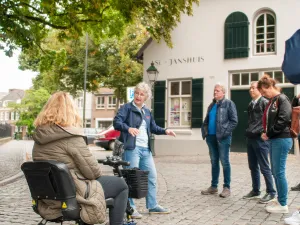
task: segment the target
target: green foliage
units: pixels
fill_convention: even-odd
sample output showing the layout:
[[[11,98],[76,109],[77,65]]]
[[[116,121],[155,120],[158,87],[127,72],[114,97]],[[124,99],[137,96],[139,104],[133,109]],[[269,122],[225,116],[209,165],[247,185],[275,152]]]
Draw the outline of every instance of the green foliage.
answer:
[[[135,55],[142,45],[149,37],[148,33],[145,28],[138,23],[134,23],[126,28],[124,34],[121,38],[114,37],[105,39],[98,45],[91,39],[94,37],[89,38],[88,52],[87,83],[86,85],[87,91],[96,91],[101,83],[110,88],[119,88],[117,97],[124,99],[126,92],[125,87],[135,85],[142,77],[142,65],[135,61]],[[44,88],[50,93],[60,90],[67,91],[76,96],[84,87],[84,69],[86,45],[86,38],[81,38],[78,40],[66,41],[62,42],[56,41],[58,32],[52,32],[45,40],[43,51],[36,48],[31,51],[29,49],[24,51],[20,56],[19,60],[21,69],[31,69],[40,72],[33,82],[34,89]]]
[[[18,126],[27,126],[28,132],[31,135],[34,129],[33,123],[39,113],[42,109],[43,107],[46,103],[50,96],[50,95],[47,90],[46,90],[42,88],[41,89],[35,90],[27,90],[23,99],[22,100],[20,104],[14,103],[9,103],[9,107],[19,114],[19,119],[16,124]]]
[[[192,9],[193,3],[199,4],[199,0],[159,0],[78,0],[74,1],[58,0],[0,0],[0,34],[1,40],[0,49],[4,49],[8,56],[13,55],[13,50],[20,46],[22,50],[37,46],[42,49],[43,41],[48,35],[51,30],[55,29],[59,31],[58,36],[59,40],[72,40],[79,39],[86,32],[93,36],[95,41],[104,37],[119,36],[122,32],[126,23],[138,18],[143,24],[154,38],[158,41],[163,38],[171,47],[171,38],[170,34],[180,20],[181,12],[192,16]]]

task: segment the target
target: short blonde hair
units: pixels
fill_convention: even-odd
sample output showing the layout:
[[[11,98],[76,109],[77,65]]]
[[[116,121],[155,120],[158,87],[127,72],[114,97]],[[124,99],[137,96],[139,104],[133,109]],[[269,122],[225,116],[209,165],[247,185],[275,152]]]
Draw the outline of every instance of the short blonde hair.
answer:
[[[74,102],[68,93],[60,91],[53,94],[48,100],[48,101],[39,114],[34,122],[34,124],[37,128],[37,126],[46,125],[57,124],[63,127],[71,127],[69,126],[79,127],[83,124],[75,106]]]
[[[136,91],[138,89],[142,91],[147,95],[147,99],[146,100],[151,98],[152,97],[152,93],[151,88],[146,82],[141,82],[139,83],[135,86],[134,91]]]

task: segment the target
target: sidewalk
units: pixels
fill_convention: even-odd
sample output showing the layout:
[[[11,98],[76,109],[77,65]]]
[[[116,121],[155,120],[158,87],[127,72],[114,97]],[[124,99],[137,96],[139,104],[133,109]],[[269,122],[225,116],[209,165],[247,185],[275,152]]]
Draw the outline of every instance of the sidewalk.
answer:
[[[4,181],[11,178],[15,176],[21,175],[20,172],[21,172],[20,167],[21,165],[24,161],[26,154],[26,152],[31,153],[33,144],[33,141],[17,140],[12,140],[10,141],[0,145],[0,184]]]
[[[217,196],[204,196],[200,194],[201,189],[207,188],[210,184],[210,161],[208,155],[204,156],[167,156],[155,157],[155,159],[158,175],[158,196],[159,204],[172,210],[172,214],[162,215],[149,215],[146,210],[145,205],[145,199],[136,200],[137,207],[142,212],[143,216],[142,220],[137,220],[138,225],[173,225],[177,224],[184,225],[229,225],[233,224],[238,225],[259,225],[284,224],[283,219],[291,214],[269,214],[264,210],[265,205],[258,204],[256,200],[245,200],[241,197],[250,191],[251,187],[251,181],[250,174],[247,163],[247,158],[245,153],[231,153],[232,171],[232,196],[228,198],[224,199]],[[0,198],[0,225],[21,224],[32,225],[36,225],[40,219],[31,209],[31,203],[30,194],[24,177],[15,182],[1,187]],[[289,183],[289,187],[294,185],[300,182],[300,160],[293,155],[289,155],[287,166],[287,176]],[[300,205],[300,192],[289,192],[289,196],[288,205],[291,213]],[[104,158],[112,152],[105,151],[92,147],[91,151],[95,154],[97,158]],[[111,173],[111,168],[106,166],[102,168],[107,173]],[[261,176],[262,188],[264,189],[264,180]],[[63,223],[73,225],[75,223]]]

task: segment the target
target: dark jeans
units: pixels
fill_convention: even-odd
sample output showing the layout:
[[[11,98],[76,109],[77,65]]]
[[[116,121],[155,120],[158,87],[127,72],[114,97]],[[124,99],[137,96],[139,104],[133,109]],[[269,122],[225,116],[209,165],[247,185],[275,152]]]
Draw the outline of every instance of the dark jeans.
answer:
[[[219,141],[217,140],[216,135],[208,135],[206,138],[207,145],[208,145],[211,162],[212,168],[212,178],[211,185],[212,187],[216,187],[218,186],[220,170],[220,160],[223,167],[223,171],[224,181],[223,187],[225,187],[230,188],[231,174],[231,167],[229,159],[229,155],[231,142],[231,136],[229,136]]]
[[[96,180],[101,183],[104,191],[105,198],[114,198],[114,208],[109,209],[109,219],[110,225],[123,225],[123,221],[124,215],[126,209],[128,197],[128,187],[126,183],[123,178],[112,176],[102,176]]]
[[[269,155],[270,145],[269,141],[264,141],[259,137],[260,138],[256,138],[252,139],[248,138],[247,144],[248,162],[249,168],[251,172],[252,184],[253,191],[256,193],[260,193],[260,170],[263,175],[265,180],[266,186],[266,192],[272,195],[273,195],[277,194],[274,188],[274,184],[271,171],[268,157]]]

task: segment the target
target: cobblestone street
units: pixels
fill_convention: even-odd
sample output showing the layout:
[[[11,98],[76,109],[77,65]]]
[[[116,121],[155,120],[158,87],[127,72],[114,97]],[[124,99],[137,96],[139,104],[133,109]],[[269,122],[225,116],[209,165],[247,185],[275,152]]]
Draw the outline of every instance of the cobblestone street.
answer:
[[[171,209],[173,213],[166,215],[149,215],[146,211],[144,199],[140,200],[136,200],[138,208],[143,214],[143,218],[137,221],[139,225],[156,225],[160,224],[167,225],[181,224],[200,225],[229,225],[233,224],[238,225],[259,225],[284,224],[283,219],[291,214],[269,214],[264,209],[265,205],[257,203],[257,200],[243,200],[242,196],[250,191],[251,187],[251,180],[245,153],[231,153],[232,171],[232,196],[228,198],[224,199],[217,196],[205,196],[201,195],[200,190],[206,188],[210,185],[210,163],[208,155],[198,156],[173,156],[155,157],[155,160],[158,173],[158,194],[159,204]],[[1,186],[0,199],[0,225],[20,224],[35,225],[40,221],[40,217],[32,211],[30,195],[25,179],[23,177],[12,183]],[[287,166],[287,175],[290,186],[297,184],[300,180],[299,175],[300,165],[300,160],[293,155],[289,155]],[[300,205],[300,192],[289,192],[289,208],[291,213]],[[97,158],[103,158],[112,152],[101,150],[95,147],[91,147],[91,151],[95,154]],[[4,162],[3,155],[4,149],[17,143],[11,142],[0,147],[1,160]],[[22,145],[16,144],[23,149],[29,148],[32,145],[30,141],[24,141]],[[104,173],[111,173],[111,167],[103,166]],[[264,188],[264,182],[261,176],[262,188]],[[17,146],[8,148],[15,149]],[[6,157],[10,158],[7,154]]]

